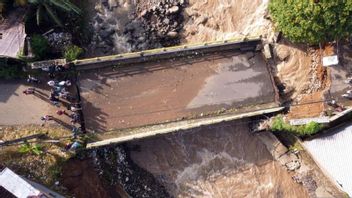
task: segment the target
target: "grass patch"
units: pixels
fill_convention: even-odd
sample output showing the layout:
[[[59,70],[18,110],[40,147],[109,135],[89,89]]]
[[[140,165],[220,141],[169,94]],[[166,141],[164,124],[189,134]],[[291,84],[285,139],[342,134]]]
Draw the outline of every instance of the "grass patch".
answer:
[[[26,177],[27,178],[43,184],[50,187],[57,181],[61,174],[61,168],[64,162],[72,156],[72,153],[66,152],[62,149],[70,140],[68,139],[56,144],[50,143],[27,142],[23,144],[3,147],[0,147],[0,165],[3,166],[8,167],[17,173]],[[19,138],[39,133],[46,133],[52,139],[70,135],[70,131],[60,128],[41,128],[34,126],[27,126],[25,127],[12,127],[0,128],[0,139],[5,141]]]
[[[295,142],[294,144],[290,145],[288,149],[289,149],[289,151],[293,152],[297,151],[301,151],[305,149],[299,144],[301,143]]]
[[[83,49],[75,45],[70,45],[72,46],[68,46],[65,50],[64,54],[64,58],[68,61],[72,61],[78,59],[83,53]]]
[[[271,126],[271,130],[274,132],[282,132],[280,131],[288,132],[292,133],[300,137],[305,137],[313,135],[317,133],[324,128],[323,127],[321,124],[315,122],[311,122],[305,125],[297,126],[293,126],[285,122],[282,116],[276,116],[273,120]]]

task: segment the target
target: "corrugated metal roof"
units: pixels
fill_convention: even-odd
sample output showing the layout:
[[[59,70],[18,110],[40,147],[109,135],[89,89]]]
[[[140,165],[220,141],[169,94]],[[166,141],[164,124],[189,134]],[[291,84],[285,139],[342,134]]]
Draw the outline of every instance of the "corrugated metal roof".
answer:
[[[332,134],[323,136],[309,141],[305,141],[304,144],[317,162],[336,180],[349,195],[352,195],[352,173],[351,169],[352,159],[352,124],[336,129]]]
[[[31,185],[19,176],[9,169],[5,168],[0,174],[0,186],[4,187],[7,191],[11,192],[14,195],[19,198],[26,198],[29,196],[38,196],[40,193],[40,191],[31,186]]]
[[[2,37],[0,40],[0,55],[8,56],[12,57],[16,57],[21,48],[23,48],[26,36],[25,30],[25,26],[23,22],[23,17],[25,12],[20,10],[13,10],[6,18],[4,22],[0,23],[0,33],[2,33]]]

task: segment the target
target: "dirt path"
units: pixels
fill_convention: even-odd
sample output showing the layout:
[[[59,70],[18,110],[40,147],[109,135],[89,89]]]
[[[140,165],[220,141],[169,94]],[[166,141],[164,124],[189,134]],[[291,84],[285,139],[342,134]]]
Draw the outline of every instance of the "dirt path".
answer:
[[[35,95],[26,95],[21,92],[26,89],[30,86],[26,85],[21,81],[0,81],[0,125],[9,125],[32,124],[41,124],[42,122],[39,118],[49,113],[52,107],[47,101],[42,99],[41,97],[46,98],[49,93],[43,90],[39,93]]]

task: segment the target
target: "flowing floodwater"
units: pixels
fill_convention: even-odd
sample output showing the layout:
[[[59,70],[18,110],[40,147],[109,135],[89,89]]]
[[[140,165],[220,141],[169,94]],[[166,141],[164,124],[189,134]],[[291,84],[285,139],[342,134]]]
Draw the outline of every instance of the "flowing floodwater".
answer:
[[[158,181],[165,186],[170,194],[175,197],[308,197],[307,193],[303,189],[303,187],[293,182],[290,175],[278,162],[274,161],[271,155],[261,141],[254,135],[250,134],[246,123],[243,121],[227,124],[222,124],[210,127],[205,127],[185,132],[147,139],[127,144],[131,151],[131,159],[138,165],[153,174]]]

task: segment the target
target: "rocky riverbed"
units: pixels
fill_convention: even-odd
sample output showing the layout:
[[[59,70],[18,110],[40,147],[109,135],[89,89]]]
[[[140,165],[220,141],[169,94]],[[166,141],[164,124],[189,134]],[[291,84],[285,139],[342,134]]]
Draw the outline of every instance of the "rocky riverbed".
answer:
[[[94,4],[94,8],[90,12],[92,13],[90,24],[93,33],[91,43],[88,48],[90,49],[88,56],[95,56],[129,52],[176,45],[180,43],[180,33],[183,27],[183,12],[186,2],[181,0],[140,1],[115,0],[101,0],[96,2],[92,0],[91,4]]]

